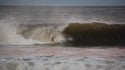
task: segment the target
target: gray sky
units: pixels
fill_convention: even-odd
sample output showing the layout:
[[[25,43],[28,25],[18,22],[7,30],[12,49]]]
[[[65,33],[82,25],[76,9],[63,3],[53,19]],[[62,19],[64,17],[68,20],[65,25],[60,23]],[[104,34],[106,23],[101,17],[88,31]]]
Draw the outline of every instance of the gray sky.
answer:
[[[15,5],[18,6],[16,5],[23,6],[125,6],[125,0],[0,0],[0,5]]]

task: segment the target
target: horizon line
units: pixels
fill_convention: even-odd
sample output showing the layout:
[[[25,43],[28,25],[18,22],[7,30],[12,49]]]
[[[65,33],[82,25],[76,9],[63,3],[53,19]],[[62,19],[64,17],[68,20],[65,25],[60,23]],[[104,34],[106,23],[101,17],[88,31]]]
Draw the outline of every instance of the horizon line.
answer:
[[[63,6],[61,7],[66,6],[70,6],[68,7],[73,6],[77,6],[75,7],[80,6],[81,6],[85,7],[83,6],[88,7],[97,7],[95,6],[100,7],[98,6],[103,7],[115,7],[119,6],[124,7],[125,5],[0,5],[1,6],[49,6],[47,7],[56,6]]]

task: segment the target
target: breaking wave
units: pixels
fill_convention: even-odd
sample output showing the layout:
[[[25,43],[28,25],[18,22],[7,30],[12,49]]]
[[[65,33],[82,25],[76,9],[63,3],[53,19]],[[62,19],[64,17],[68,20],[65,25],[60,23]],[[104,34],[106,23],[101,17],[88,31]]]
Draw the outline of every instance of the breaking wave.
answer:
[[[17,23],[15,19],[12,17],[8,17],[4,19],[1,19],[0,22],[0,45],[31,45],[48,44],[54,44],[75,45],[125,45],[125,36],[124,38],[125,32],[125,25],[123,24],[109,24],[97,22],[85,23],[78,23],[60,24],[26,24],[21,24]]]
[[[0,45],[30,45],[39,44],[54,43],[58,43],[56,42],[60,43],[65,40],[62,34],[61,35],[61,30],[64,28],[57,26],[53,26],[55,25],[51,26],[52,25],[48,26],[44,26],[40,25],[42,26],[36,25],[38,26],[30,25],[26,25],[28,26],[24,25],[22,26],[17,23],[16,22],[13,17],[8,17],[10,18],[1,19],[0,22]]]

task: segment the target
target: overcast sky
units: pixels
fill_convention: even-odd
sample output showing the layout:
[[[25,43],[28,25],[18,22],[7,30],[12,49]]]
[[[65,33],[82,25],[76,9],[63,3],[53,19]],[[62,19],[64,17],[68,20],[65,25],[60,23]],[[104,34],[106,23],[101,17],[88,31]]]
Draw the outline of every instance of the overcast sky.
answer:
[[[12,5],[27,6],[125,6],[125,0],[0,0],[0,5]]]

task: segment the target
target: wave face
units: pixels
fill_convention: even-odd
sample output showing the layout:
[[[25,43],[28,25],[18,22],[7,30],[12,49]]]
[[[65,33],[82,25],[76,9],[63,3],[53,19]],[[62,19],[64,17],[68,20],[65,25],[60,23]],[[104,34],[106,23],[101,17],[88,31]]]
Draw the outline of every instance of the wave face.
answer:
[[[0,45],[30,45],[39,44],[52,43],[57,42],[62,43],[60,42],[64,41],[64,38],[62,34],[61,35],[61,30],[64,29],[60,27],[59,29],[59,26],[53,26],[55,25],[51,26],[36,26],[32,27],[32,25],[28,26],[28,25],[21,26],[17,23],[16,22],[13,17],[8,17],[4,19],[1,19],[0,22]]]
[[[71,40],[67,40],[67,42],[72,43],[74,45],[82,45],[87,46],[85,45],[92,46],[114,46],[112,45],[117,46],[115,45],[120,46],[125,46],[125,24],[110,24],[95,22],[91,22],[93,23],[73,23],[68,25],[63,32],[65,35],[66,37],[67,35],[66,40],[68,36],[69,37],[72,37],[73,40],[69,41]]]

